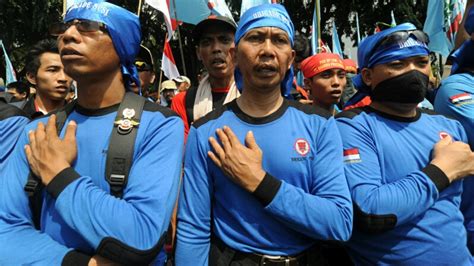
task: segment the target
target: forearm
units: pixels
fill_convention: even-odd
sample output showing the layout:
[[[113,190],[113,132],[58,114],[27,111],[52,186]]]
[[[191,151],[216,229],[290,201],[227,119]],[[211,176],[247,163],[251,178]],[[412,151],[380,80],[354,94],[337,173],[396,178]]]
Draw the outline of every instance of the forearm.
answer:
[[[299,188],[287,183],[282,182],[275,178],[267,175],[263,184],[267,186],[267,192],[259,186],[255,195],[265,207],[265,210],[272,214],[279,220],[286,224],[291,228],[315,239],[330,240],[337,240],[346,241],[350,237],[352,228],[352,207],[347,188],[340,191],[341,197],[336,193],[318,196],[306,192]]]

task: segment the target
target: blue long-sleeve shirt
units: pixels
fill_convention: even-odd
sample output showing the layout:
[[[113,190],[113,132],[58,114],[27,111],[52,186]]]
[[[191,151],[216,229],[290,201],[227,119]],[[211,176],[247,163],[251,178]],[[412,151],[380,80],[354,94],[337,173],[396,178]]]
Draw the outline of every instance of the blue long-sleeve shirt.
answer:
[[[250,117],[241,111],[235,100],[193,124],[187,142],[182,193],[179,202],[176,259],[177,265],[207,265],[211,234],[216,236],[233,249],[243,252],[273,255],[295,255],[314,245],[317,240],[347,240],[351,234],[352,224],[352,205],[343,170],[341,142],[334,119],[327,119],[320,116],[311,107],[285,100],[282,106],[275,113],[263,118]],[[253,195],[232,182],[212,161],[206,153],[212,149],[207,139],[212,136],[218,139],[214,130],[228,125],[243,144],[247,131],[253,131],[257,143],[263,152],[263,169],[268,173]]]
[[[433,147],[444,135],[449,134],[456,141],[468,141],[462,126],[458,122],[439,115],[423,113],[418,109],[415,118],[403,118],[381,113],[369,107],[360,109],[350,110],[337,115],[337,123],[342,136],[344,150],[345,170],[355,209],[355,224],[352,238],[348,243],[351,256],[358,265],[428,265],[434,263],[438,265],[470,265],[471,256],[466,246],[466,232],[463,226],[463,216],[459,210],[462,188],[462,180],[449,185],[447,178],[439,168],[429,164]]]
[[[4,167],[6,160],[13,150],[18,138],[21,133],[23,128],[29,121],[29,119],[26,114],[20,109],[5,102],[0,99],[0,164],[0,171]]]
[[[135,144],[133,163],[122,200],[109,194],[110,187],[105,178],[105,165],[110,136],[118,105],[96,110],[88,110],[77,106],[67,119],[77,121],[77,157],[71,168],[66,169],[53,179],[44,192],[43,206],[41,216],[41,230],[37,231],[33,226],[27,196],[23,190],[29,171],[28,164],[22,147],[28,143],[27,132],[37,127],[38,122],[46,123],[47,117],[36,120],[29,124],[21,135],[15,150],[0,178],[0,265],[22,264],[59,265],[73,249],[93,256],[102,240],[109,237],[125,245],[138,250],[147,250],[155,246],[163,233],[167,230],[177,195],[183,152],[183,125],[179,117],[161,107],[152,103],[146,103],[141,119]],[[66,125],[61,133],[64,135]],[[54,187],[49,186],[54,183]]]
[[[463,73],[450,76],[444,80],[442,82],[437,92],[434,104],[435,111],[453,118],[457,120],[462,124],[466,131],[471,149],[474,149],[474,75],[471,73]]]

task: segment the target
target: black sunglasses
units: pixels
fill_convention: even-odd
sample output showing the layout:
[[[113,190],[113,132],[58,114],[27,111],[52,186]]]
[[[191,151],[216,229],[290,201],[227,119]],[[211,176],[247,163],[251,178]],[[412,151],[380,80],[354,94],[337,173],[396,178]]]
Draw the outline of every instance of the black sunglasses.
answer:
[[[75,25],[78,31],[81,32],[95,32],[101,30],[99,31],[107,32],[107,28],[105,24],[101,22],[99,22],[88,20],[80,20],[76,19],[68,22],[62,22],[55,24],[51,25],[49,28],[49,33],[54,36],[58,36],[64,33],[67,29],[73,25]]]
[[[413,37],[418,41],[427,45],[429,42],[429,36],[424,32],[420,30],[412,30],[408,31],[400,31],[394,32],[381,39],[378,43],[374,46],[375,50],[379,50],[388,47],[396,45],[403,43],[408,40],[409,37]]]

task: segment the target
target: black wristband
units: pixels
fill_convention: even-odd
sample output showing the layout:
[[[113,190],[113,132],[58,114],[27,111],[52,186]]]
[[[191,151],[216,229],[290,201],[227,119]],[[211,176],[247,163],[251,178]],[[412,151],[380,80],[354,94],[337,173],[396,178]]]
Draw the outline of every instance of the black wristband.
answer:
[[[266,173],[266,175],[253,193],[254,196],[265,206],[267,206],[273,199],[276,195],[281,185],[282,181],[270,175],[270,174]]]
[[[427,165],[422,171],[424,173],[430,178],[437,188],[439,192],[440,192],[446,188],[450,185],[450,181],[446,175],[441,169],[436,166],[432,164]]]
[[[80,177],[80,175],[71,167],[64,169],[54,177],[51,181],[46,187],[47,191],[55,198],[57,198],[62,191],[71,183]]]
[[[61,265],[66,266],[86,266],[88,265],[91,258],[92,257],[82,253],[81,253],[75,250],[71,250],[73,251],[68,252],[65,257],[64,257],[62,262]]]

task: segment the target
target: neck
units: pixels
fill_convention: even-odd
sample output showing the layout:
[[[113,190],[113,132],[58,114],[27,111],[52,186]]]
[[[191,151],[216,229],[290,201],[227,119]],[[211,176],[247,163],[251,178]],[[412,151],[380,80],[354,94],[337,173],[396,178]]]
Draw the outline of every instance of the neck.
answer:
[[[273,113],[278,110],[281,106],[283,102],[283,98],[281,95],[280,88],[270,91],[261,92],[250,89],[244,89],[241,96],[237,99],[237,103],[240,109],[245,113],[250,116],[255,117],[264,117],[269,115]]]
[[[416,116],[416,112],[417,104],[411,104],[413,103],[407,104],[403,103],[381,102],[373,102],[369,105],[373,108],[377,110],[391,115],[408,118],[411,118]]]
[[[221,78],[213,77],[209,76],[209,83],[210,81],[211,88],[215,89],[216,88],[225,88],[230,86],[230,85],[234,80],[234,79],[233,75],[230,75],[223,78]]]
[[[313,105],[317,106],[328,111],[333,114],[334,114],[334,109],[335,111],[334,104],[325,104],[316,100],[313,100]]]
[[[111,106],[121,102],[125,93],[125,87],[120,70],[119,71],[109,76],[101,76],[95,75],[91,77],[86,76],[82,76],[81,79],[77,79],[78,97],[78,104],[84,108],[93,109],[97,109]]]
[[[48,113],[57,109],[61,108],[65,104],[65,100],[64,99],[60,100],[56,100],[50,99],[46,97],[42,97],[42,96],[38,91],[37,94],[35,98],[35,103],[37,107],[41,110],[46,111],[44,112]]]

